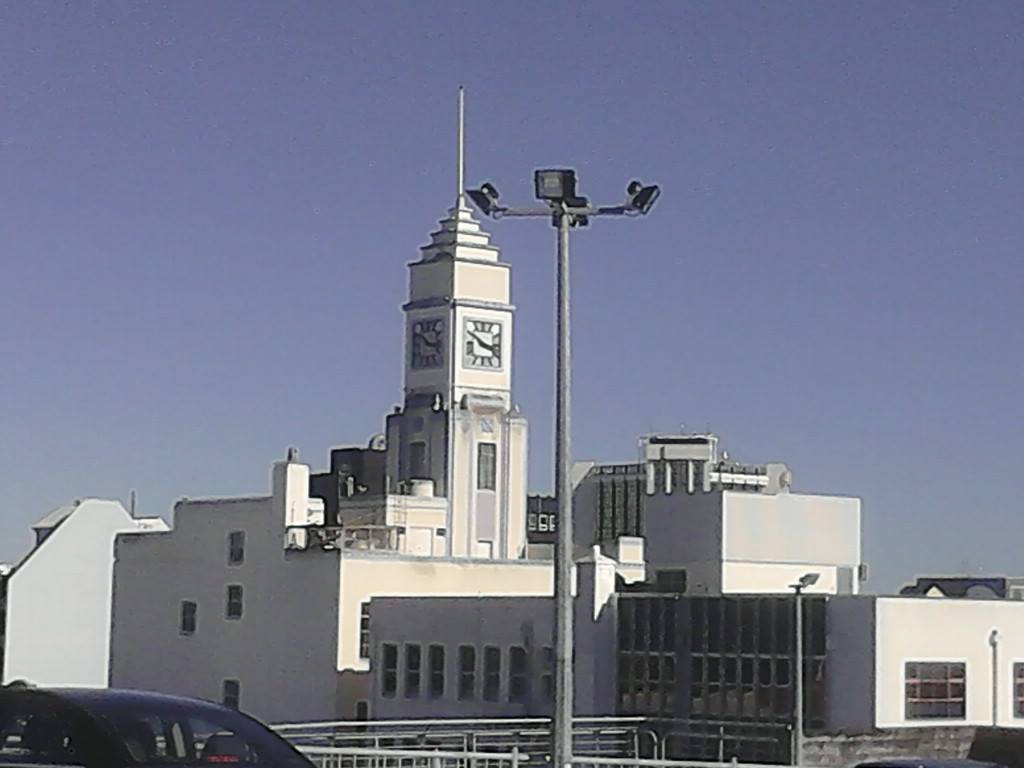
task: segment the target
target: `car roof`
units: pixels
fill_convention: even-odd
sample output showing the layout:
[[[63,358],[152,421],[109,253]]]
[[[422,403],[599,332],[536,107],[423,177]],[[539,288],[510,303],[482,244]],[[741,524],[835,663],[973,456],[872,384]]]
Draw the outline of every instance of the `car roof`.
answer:
[[[134,705],[161,704],[165,706],[186,707],[193,709],[205,709],[213,711],[224,711],[224,707],[210,701],[147,691],[91,688],[57,687],[20,687],[0,689],[0,694],[40,694],[54,697],[67,702],[87,708],[90,704],[109,703],[129,706]]]

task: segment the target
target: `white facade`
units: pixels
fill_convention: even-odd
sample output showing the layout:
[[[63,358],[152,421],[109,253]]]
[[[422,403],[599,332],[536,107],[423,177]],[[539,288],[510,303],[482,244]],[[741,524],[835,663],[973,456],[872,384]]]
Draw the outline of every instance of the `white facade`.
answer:
[[[645,531],[648,566],[656,570],[663,567],[686,568],[689,595],[747,594],[790,594],[794,583],[807,573],[818,573],[818,581],[806,589],[807,593],[835,594],[857,594],[860,585],[859,572],[861,560],[860,500],[856,498],[791,493],[785,489],[775,493],[722,490],[701,491],[698,487],[692,494],[680,489],[671,494],[659,493],[647,498]]]
[[[905,688],[907,662],[952,662],[965,664],[965,716],[960,722],[969,725],[1011,727],[1024,727],[1024,714],[1017,716],[1014,699],[1014,664],[1024,665],[1024,604],[1018,601],[917,598],[877,598],[875,632],[876,726],[883,727],[950,725],[950,718],[933,720],[911,719],[907,716]]]
[[[308,496],[309,468],[292,455],[272,467],[270,495],[232,498],[183,500],[176,505],[174,529],[160,536],[125,535],[117,538],[113,622],[113,685],[126,688],[142,688],[217,700],[224,680],[238,681],[246,709],[268,720],[354,718],[358,702],[366,700],[369,660],[363,653],[364,609],[374,597],[470,597],[551,596],[553,588],[552,562],[447,556],[443,550],[447,505],[444,498],[405,494],[345,502],[345,517],[353,523],[345,537],[326,536],[320,499]],[[239,587],[243,606],[239,617],[226,616],[226,590]],[[193,604],[194,627],[180,630],[182,605]],[[232,534],[239,535],[245,552],[236,564],[230,558]],[[388,532],[385,542],[358,537],[362,530]]]
[[[860,499],[791,493],[765,494],[725,491],[722,495],[722,564],[721,581],[723,594],[734,593],[744,594],[788,592],[804,573],[819,574],[818,582],[807,588],[807,592],[856,594],[859,590],[858,570],[861,562]]]
[[[62,514],[38,545],[9,576],[7,587],[6,651],[4,657],[3,682],[22,679],[41,685],[69,685],[103,687],[108,684],[114,539],[118,533],[167,530],[166,524],[160,519],[135,519],[116,501],[86,499]]]
[[[441,559],[412,559],[343,553],[340,562],[338,629],[338,670],[368,671],[370,659],[359,656],[360,612],[368,601],[376,597],[484,597],[549,596],[553,594],[553,568],[551,562],[472,560],[463,558]]]
[[[1024,698],[1019,706],[1015,696],[1015,679],[1024,682],[1024,602],[1015,600],[912,597],[862,597],[834,598],[828,608],[829,625],[827,691],[828,721],[832,728],[859,732],[874,729],[970,725],[1024,728]],[[948,710],[941,717],[927,714],[933,696],[943,697]],[[921,687],[914,680],[928,675],[937,677]]]

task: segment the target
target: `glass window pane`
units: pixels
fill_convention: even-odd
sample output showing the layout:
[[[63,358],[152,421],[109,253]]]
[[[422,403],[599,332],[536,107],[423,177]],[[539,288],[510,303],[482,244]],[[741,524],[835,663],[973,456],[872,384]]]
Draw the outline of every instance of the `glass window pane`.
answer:
[[[239,709],[240,703],[240,683],[236,680],[228,679],[223,681],[222,699],[222,703],[226,706],[233,709]]]
[[[496,490],[496,444],[492,443],[479,443],[477,455],[477,488],[481,490]]]
[[[438,645],[431,645],[429,649],[429,656],[428,661],[430,668],[430,696],[433,698],[440,698],[444,696],[445,686],[445,650],[444,646]]]
[[[243,587],[240,585],[229,585],[227,589],[227,595],[226,618],[234,620],[242,618],[243,612]]]
[[[513,702],[522,702],[528,698],[528,675],[526,650],[521,647],[515,646],[509,649],[509,666],[508,699]]]
[[[939,662],[908,662],[905,666],[905,711],[907,719],[960,718],[965,717],[966,675],[966,665],[958,662],[951,663]]]
[[[497,701],[500,693],[501,667],[501,652],[499,648],[494,646],[486,646],[484,650],[484,699],[487,701]]]
[[[235,531],[228,534],[228,561],[229,565],[239,565],[244,563],[245,553],[245,531]]]
[[[192,601],[183,601],[181,604],[180,627],[180,633],[188,635],[194,634],[197,628],[197,604]]]
[[[391,698],[395,696],[397,689],[398,651],[397,645],[391,644],[383,644],[381,653],[382,657],[381,662],[381,685],[382,695],[387,698]]]
[[[420,690],[421,668],[421,646],[417,644],[405,645],[405,698],[410,699],[414,699],[419,697]]]
[[[459,647],[459,676],[458,699],[463,700],[471,700],[475,698],[476,678],[476,647],[463,645]]]

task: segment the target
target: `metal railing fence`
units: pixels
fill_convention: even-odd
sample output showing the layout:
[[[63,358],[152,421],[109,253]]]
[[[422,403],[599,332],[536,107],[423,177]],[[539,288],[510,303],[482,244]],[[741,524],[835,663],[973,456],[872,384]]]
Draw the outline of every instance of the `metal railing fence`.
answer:
[[[532,755],[533,764],[544,762],[551,745],[551,722],[549,718],[493,718],[489,719],[450,719],[300,723],[289,723],[272,726],[276,731],[297,746],[385,750],[437,750],[461,753],[524,753]],[[578,754],[617,757],[656,756],[658,748],[658,737],[642,718],[608,718],[577,718],[574,727],[574,751]]]
[[[307,746],[297,747],[319,768],[519,768],[530,760],[530,756],[515,749],[510,752],[482,752],[431,750],[369,749],[349,747]]]
[[[510,752],[472,752],[437,750],[368,749],[319,746],[300,746],[300,750],[319,768],[520,768],[530,763],[531,756],[515,749]],[[765,763],[741,763],[735,760],[729,762],[651,759],[634,757],[611,757],[576,755],[570,761],[573,768],[765,768]]]

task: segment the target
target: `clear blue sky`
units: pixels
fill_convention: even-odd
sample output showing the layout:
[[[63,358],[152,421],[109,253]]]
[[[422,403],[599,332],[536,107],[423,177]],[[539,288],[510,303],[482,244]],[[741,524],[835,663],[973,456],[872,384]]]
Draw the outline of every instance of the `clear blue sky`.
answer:
[[[615,202],[633,175],[663,184],[663,198],[647,220],[598,222],[574,237],[575,443],[578,457],[631,458],[644,431],[713,428],[739,459],[789,461],[799,490],[862,496],[866,555],[879,587],[894,587],[917,572],[996,571],[1020,574],[1024,522],[1017,483],[1022,466],[1024,167],[1024,4],[887,2],[456,3],[320,2],[6,3],[0,14],[0,558],[14,559],[31,543],[27,526],[54,506],[83,495],[119,498],[138,488],[142,513],[167,515],[177,497],[265,491],[270,463],[293,445],[317,468],[331,445],[365,442],[400,396],[406,266],[453,199],[454,90],[468,88],[468,179],[494,181],[508,198],[529,199],[532,168],[552,164],[574,165],[589,196]],[[489,224],[513,270],[517,307],[516,398],[531,421],[531,487],[550,487],[553,233],[540,222]]]

